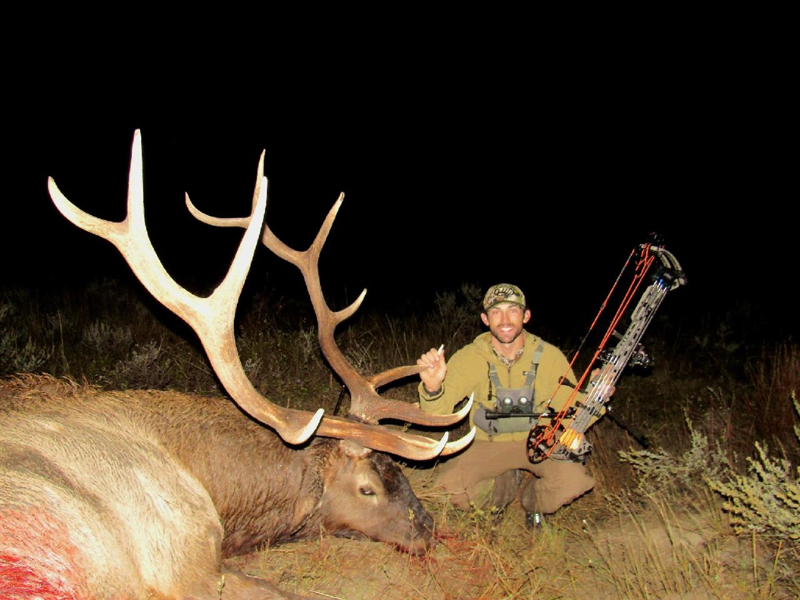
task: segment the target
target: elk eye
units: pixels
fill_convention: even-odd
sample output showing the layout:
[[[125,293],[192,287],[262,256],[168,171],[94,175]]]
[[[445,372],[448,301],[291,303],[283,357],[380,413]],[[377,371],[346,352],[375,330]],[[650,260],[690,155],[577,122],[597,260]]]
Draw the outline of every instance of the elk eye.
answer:
[[[375,494],[374,490],[368,487],[361,487],[359,490],[362,495],[367,496],[374,496]]]

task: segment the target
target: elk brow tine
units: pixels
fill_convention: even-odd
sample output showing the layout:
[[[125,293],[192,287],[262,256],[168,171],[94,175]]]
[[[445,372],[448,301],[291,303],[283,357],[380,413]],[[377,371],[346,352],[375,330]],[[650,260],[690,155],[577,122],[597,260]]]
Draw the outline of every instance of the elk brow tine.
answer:
[[[428,437],[396,431],[388,430],[382,426],[359,423],[338,417],[333,417],[326,415],[323,419],[317,432],[319,436],[338,438],[346,437],[374,450],[391,453],[412,460],[423,461],[428,460],[441,456],[447,456],[458,453],[472,443],[476,433],[474,425],[467,434],[456,440],[450,442],[447,431],[438,442]]]
[[[368,448],[401,456],[408,459],[422,461],[436,458],[448,445],[449,433],[445,432],[441,439],[437,440],[424,436],[392,430],[380,425],[365,423],[342,417],[325,416],[320,424],[316,434],[325,437],[352,440]]]
[[[52,177],[48,178],[48,187],[52,200],[59,211],[76,226],[111,242],[121,253],[140,281],[152,295],[194,329],[201,341],[216,373],[232,397],[253,417],[275,429],[289,444],[302,444],[313,434],[322,418],[322,409],[313,414],[277,406],[259,394],[247,379],[235,348],[233,325],[236,305],[258,241],[260,230],[256,219],[254,225],[246,230],[228,274],[211,296],[204,298],[193,295],[179,285],[167,273],[156,253],[149,238],[144,218],[141,137],[138,129],[134,134],[129,175],[127,213],[123,222],[111,222],[90,215],[73,204],[60,190]],[[259,181],[256,214],[263,216],[266,205],[266,187],[262,189]]]
[[[350,412],[359,418],[368,422],[378,422],[382,420],[389,419],[420,425],[435,427],[441,427],[453,425],[461,421],[469,414],[473,403],[471,399],[457,412],[446,415],[438,415],[422,411],[418,406],[408,403],[383,398],[373,391],[366,394],[361,398],[368,400],[356,409],[361,412],[355,412],[352,408]]]

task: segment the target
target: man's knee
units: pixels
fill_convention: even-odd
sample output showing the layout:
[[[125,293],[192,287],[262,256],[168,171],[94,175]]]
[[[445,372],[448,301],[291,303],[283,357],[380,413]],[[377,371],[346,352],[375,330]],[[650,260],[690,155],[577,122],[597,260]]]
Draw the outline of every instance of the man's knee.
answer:
[[[529,512],[538,512],[546,514],[554,513],[561,507],[570,503],[591,490],[594,486],[594,480],[585,469],[574,469],[568,477],[532,477],[524,483],[520,491],[520,501],[523,509]]]
[[[548,506],[549,502],[544,502],[543,512],[547,513],[551,513],[570,503],[592,490],[595,483],[593,478],[586,471],[584,473],[572,479],[559,490],[552,495],[552,505]]]

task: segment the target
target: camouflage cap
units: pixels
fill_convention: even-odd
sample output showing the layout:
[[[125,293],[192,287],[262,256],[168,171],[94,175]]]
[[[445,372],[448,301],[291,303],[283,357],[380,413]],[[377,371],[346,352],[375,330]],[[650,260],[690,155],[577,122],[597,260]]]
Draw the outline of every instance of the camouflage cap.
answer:
[[[484,313],[496,305],[503,302],[508,302],[517,304],[524,308],[527,306],[524,294],[519,287],[511,284],[502,283],[490,287],[486,293],[483,300],[483,307]]]

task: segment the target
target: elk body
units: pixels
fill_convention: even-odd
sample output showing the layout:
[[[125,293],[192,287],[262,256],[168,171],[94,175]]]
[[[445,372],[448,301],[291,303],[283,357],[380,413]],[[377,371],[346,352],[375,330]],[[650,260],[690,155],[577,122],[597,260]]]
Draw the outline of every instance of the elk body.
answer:
[[[241,227],[246,230],[226,278],[209,297],[197,297],[178,285],[165,270],[151,245],[144,222],[141,137],[137,130],[133,141],[126,220],[118,223],[94,218],[70,202],[50,179],[49,192],[58,210],[74,224],[115,244],[143,285],[163,304],[187,322],[197,334],[218,377],[236,404],[173,393],[112,394],[72,388],[46,380],[23,378],[0,385],[0,588],[8,597],[53,599],[158,598],[237,599],[298,598],[263,581],[225,570],[222,557],[250,551],[258,546],[316,535],[323,529],[342,535],[360,534],[392,543],[411,552],[423,552],[431,543],[431,520],[386,452],[416,461],[457,452],[470,443],[475,432],[453,442],[386,428],[379,424],[382,418],[434,427],[452,426],[469,414],[471,402],[451,416],[428,415],[412,405],[380,398],[376,388],[419,371],[419,367],[399,367],[367,378],[358,373],[334,343],[334,328],[358,309],[365,293],[351,306],[335,313],[328,308],[319,285],[318,258],[342,201],[341,195],[308,250],[299,252],[283,244],[263,222],[267,202],[262,153],[250,217],[222,219],[203,214],[186,198],[188,208],[197,219],[214,226]],[[249,383],[236,351],[233,321],[238,300],[259,240],[275,254],[297,266],[303,274],[317,318],[321,351],[350,391],[350,419],[276,406]]]
[[[37,569],[36,587],[71,592],[75,598],[96,597],[143,597],[156,588],[168,597],[205,597],[198,589],[163,587],[156,581],[141,581],[140,573],[177,582],[204,580],[210,597],[216,593],[221,558],[251,552],[266,544],[276,544],[317,536],[323,531],[344,536],[365,536],[420,554],[432,544],[433,521],[418,500],[398,466],[388,457],[348,440],[316,437],[301,447],[289,447],[273,431],[254,421],[228,400],[168,392],[106,393],[44,378],[27,378],[0,383],[0,559],[0,588],[8,593],[24,570]],[[43,562],[44,557],[59,557],[58,564]],[[229,594],[237,585],[228,573]]]

